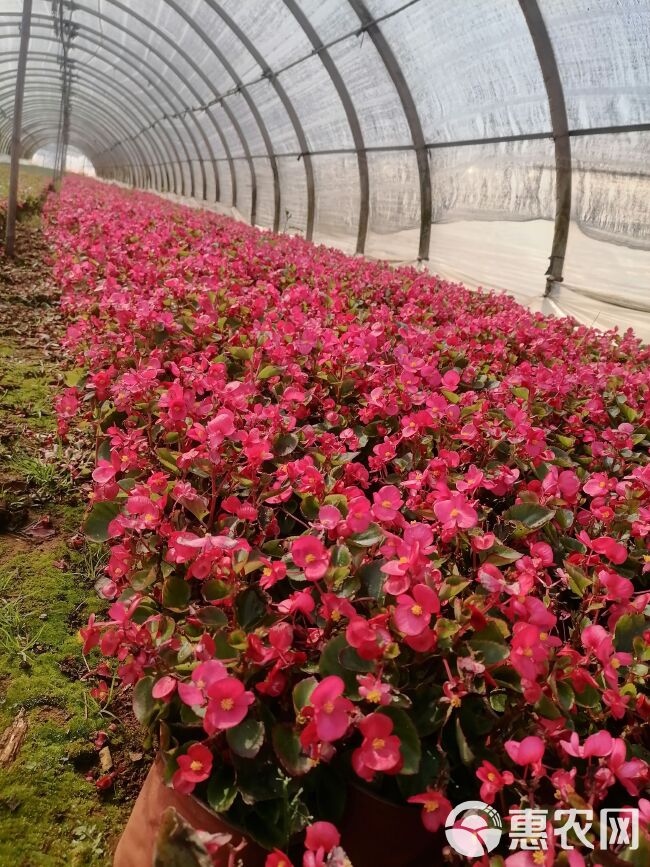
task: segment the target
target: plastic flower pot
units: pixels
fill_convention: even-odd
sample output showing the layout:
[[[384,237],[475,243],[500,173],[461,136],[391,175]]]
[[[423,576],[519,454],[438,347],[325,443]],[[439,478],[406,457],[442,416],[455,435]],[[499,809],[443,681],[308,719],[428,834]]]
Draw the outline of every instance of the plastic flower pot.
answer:
[[[422,823],[419,809],[412,806],[399,806],[377,797],[365,790],[351,785],[347,794],[346,809],[339,827],[342,837],[341,843],[354,867],[427,867],[441,863],[443,839],[440,834],[432,834],[425,829]]]
[[[440,860],[442,843],[440,836],[431,834],[422,826],[419,809],[411,807],[400,807],[383,800],[357,787],[349,787],[345,814],[340,825],[342,846],[355,867],[428,867]],[[263,867],[267,853],[232,827],[220,816],[191,795],[181,794],[166,786],[163,777],[161,760],[157,760],[150,770],[116,849],[112,867],[151,867],[163,813],[168,807],[172,807],[196,829],[212,833],[231,833],[234,846],[246,838],[246,846],[238,855],[245,867]],[[228,855],[224,849],[223,864],[217,860],[218,867],[227,867]]]

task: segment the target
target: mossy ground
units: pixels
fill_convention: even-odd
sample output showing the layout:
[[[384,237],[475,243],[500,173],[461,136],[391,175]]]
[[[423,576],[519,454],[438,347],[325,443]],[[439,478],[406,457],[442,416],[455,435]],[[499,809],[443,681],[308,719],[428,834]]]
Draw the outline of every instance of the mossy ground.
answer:
[[[28,729],[15,758],[0,773],[0,867],[103,867],[110,864],[112,850],[130,809],[134,775],[118,775],[114,787],[102,794],[84,777],[97,772],[98,756],[93,737],[98,730],[109,730],[109,745],[116,764],[125,753],[125,742],[136,743],[138,738],[121,724],[111,731],[112,716],[89,696],[88,684],[81,679],[88,673],[77,632],[90,613],[104,607],[93,587],[103,554],[82,544],[77,535],[83,512],[77,483],[72,484],[67,468],[71,455],[58,444],[52,404],[53,391],[61,378],[56,341],[61,328],[43,260],[45,254],[37,219],[19,226],[23,245],[17,265],[0,268],[0,736],[24,709]]]

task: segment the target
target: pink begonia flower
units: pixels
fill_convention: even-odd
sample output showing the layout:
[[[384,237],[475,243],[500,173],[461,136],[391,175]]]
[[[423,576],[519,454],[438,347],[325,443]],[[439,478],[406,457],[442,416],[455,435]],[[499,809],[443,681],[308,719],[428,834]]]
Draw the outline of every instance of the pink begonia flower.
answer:
[[[92,475],[93,480],[99,484],[104,485],[114,479],[116,474],[116,470],[113,466],[112,462],[100,459]]]
[[[209,777],[212,769],[213,757],[212,753],[204,744],[196,743],[189,747],[186,754],[178,756],[177,760],[178,768],[172,779],[172,784],[175,789],[185,794],[191,793],[197,783],[204,781]]]
[[[293,867],[292,863],[287,855],[280,850],[275,849],[266,856],[264,867]]]
[[[613,563],[617,565],[624,563],[627,558],[627,550],[625,546],[611,537],[603,536],[591,541],[591,548],[597,553],[605,556]]]
[[[393,485],[383,487],[373,495],[372,515],[379,521],[387,522],[393,520],[397,515],[403,503],[403,501],[398,488]]]
[[[599,496],[603,496],[609,489],[609,478],[607,474],[603,472],[591,474],[587,482],[583,485],[582,490],[589,495],[594,497]]]
[[[263,589],[267,590],[286,577],[287,569],[286,564],[281,561],[272,562],[265,558],[260,557],[259,560],[263,563],[263,567],[261,571],[260,585]]]
[[[630,795],[636,797],[650,784],[650,768],[646,762],[639,758],[633,758],[626,761],[627,749],[626,743],[621,737],[614,740],[607,765]]]
[[[417,584],[412,591],[412,595],[406,594],[400,595],[397,599],[397,604],[393,617],[397,628],[406,635],[412,636],[419,635],[430,623],[431,615],[440,611],[440,604],[437,593],[425,584]]]
[[[324,821],[318,821],[307,827],[305,841],[305,846],[307,850],[303,857],[303,867],[324,867],[326,856],[340,844],[340,835],[334,824]]]
[[[338,508],[332,505],[323,505],[319,511],[318,520],[323,527],[330,530],[335,529],[342,520],[342,516]]]
[[[493,547],[496,541],[496,536],[492,533],[488,532],[480,536],[471,536],[471,546],[474,551],[481,551],[488,550]]]
[[[378,678],[371,674],[365,675],[357,675],[357,680],[359,684],[359,693],[366,701],[383,706],[390,704],[391,700],[391,688],[389,684],[383,682]]]
[[[514,740],[506,741],[504,745],[509,757],[516,763],[524,766],[528,765],[535,766],[539,766],[543,757],[545,749],[544,741],[540,738],[536,736],[527,736],[520,743]]]
[[[363,739],[361,746],[352,753],[352,765],[358,776],[367,781],[371,781],[377,771],[386,773],[398,770],[403,763],[400,748],[400,740],[393,732],[393,720],[381,713],[373,713],[361,720],[359,726]]]
[[[223,663],[218,660],[208,660],[198,665],[193,671],[190,683],[184,682],[178,682],[178,688],[179,696],[182,702],[189,706],[202,706],[205,702],[206,690],[214,683],[227,677],[227,671]]]
[[[316,687],[310,697],[310,703],[315,712],[314,717],[317,733],[320,740],[330,743],[342,737],[346,732],[350,722],[349,715],[355,709],[351,701],[343,697],[344,683],[342,679],[334,674],[323,679]]]
[[[316,581],[322,578],[329,568],[330,553],[316,536],[306,535],[294,540],[291,546],[291,555],[296,565],[303,569],[306,579],[312,581]]]
[[[476,776],[482,783],[480,790],[480,796],[483,801],[488,804],[493,804],[497,793],[501,791],[506,785],[510,785],[514,782],[514,777],[512,773],[508,771],[500,772],[494,765],[489,762],[484,760],[481,767],[476,772]]]
[[[586,738],[584,744],[580,746],[578,734],[574,731],[571,735],[569,741],[561,741],[560,744],[567,754],[580,758],[588,758],[594,756],[602,757],[610,755],[613,745],[613,739],[609,732],[604,730]]]
[[[252,692],[246,691],[244,685],[236,678],[228,676],[214,682],[207,688],[208,702],[203,724],[205,731],[210,735],[236,726],[246,717],[250,705],[255,700]]]
[[[322,605],[319,612],[322,617],[337,624],[343,616],[349,620],[356,616],[356,611],[354,607],[348,600],[333,593],[322,593],[321,598]]]
[[[170,702],[177,687],[177,683],[176,679],[170,676],[164,676],[154,683],[152,690],[152,697],[155,699],[162,699],[165,703]]]
[[[434,513],[445,529],[453,529],[458,527],[463,529],[467,529],[475,526],[478,522],[478,517],[476,509],[471,506],[463,494],[455,493],[450,498],[438,500],[434,505]]]
[[[346,518],[346,524],[353,533],[360,533],[366,530],[369,526],[372,520],[371,503],[364,497],[355,497],[349,501],[348,508],[348,514]]]
[[[434,833],[442,826],[452,809],[451,803],[441,792],[433,790],[427,790],[427,792],[417,795],[408,798],[408,802],[422,805],[422,822],[427,830]]]
[[[235,432],[234,415],[229,409],[223,409],[218,412],[216,416],[207,423],[206,428],[208,441],[210,448],[215,449],[219,448],[223,442],[225,438],[230,436]]]
[[[297,591],[292,594],[286,599],[280,602],[277,607],[280,613],[287,614],[301,613],[308,616],[314,609],[316,604],[310,590],[305,590]]]

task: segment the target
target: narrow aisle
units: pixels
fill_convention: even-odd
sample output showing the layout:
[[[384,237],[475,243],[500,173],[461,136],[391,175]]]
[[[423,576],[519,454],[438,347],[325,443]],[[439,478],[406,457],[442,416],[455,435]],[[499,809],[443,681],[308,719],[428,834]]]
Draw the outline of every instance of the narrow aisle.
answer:
[[[64,447],[58,440],[52,399],[63,378],[59,343],[63,328],[46,262],[47,252],[37,216],[19,225],[18,259],[12,264],[0,258],[0,867],[102,867],[109,864],[114,841],[119,834],[139,784],[139,764],[128,759],[124,729],[110,730],[113,718],[98,708],[82,679],[87,672],[77,632],[92,611],[104,607],[93,588],[104,556],[83,544],[78,532],[84,509],[83,487],[72,478],[88,465],[92,455],[83,434]],[[108,732],[107,751],[100,753],[97,731]],[[104,764],[106,791],[95,787]],[[110,772],[124,768],[114,781]]]

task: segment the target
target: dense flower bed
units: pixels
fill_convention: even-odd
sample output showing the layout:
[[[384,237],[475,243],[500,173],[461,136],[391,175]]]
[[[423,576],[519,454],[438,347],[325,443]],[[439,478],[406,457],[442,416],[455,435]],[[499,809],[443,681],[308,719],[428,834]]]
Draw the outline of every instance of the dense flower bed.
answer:
[[[92,620],[83,631],[86,651],[98,645],[106,660],[99,668],[105,694],[112,675],[133,692],[136,713],[159,737],[171,786],[198,795],[270,849],[281,847],[312,818],[336,822],[346,779],[400,802],[419,804],[426,827],[436,832],[455,803],[478,797],[501,808],[640,806],[647,825],[650,804],[641,797],[649,779],[647,671],[650,502],[650,351],[634,340],[526,311],[508,297],[472,292],[410,269],[393,269],[199,212],[88,182],[68,181],[46,210],[69,327],[66,348],[85,373],[57,402],[62,434],[91,416],[99,435],[89,536],[111,542],[104,595],[113,601],[106,620]],[[304,860],[307,866],[340,861],[334,829],[317,825]],[[550,851],[509,854],[510,867],[554,862]],[[570,867],[605,862],[575,838]]]

